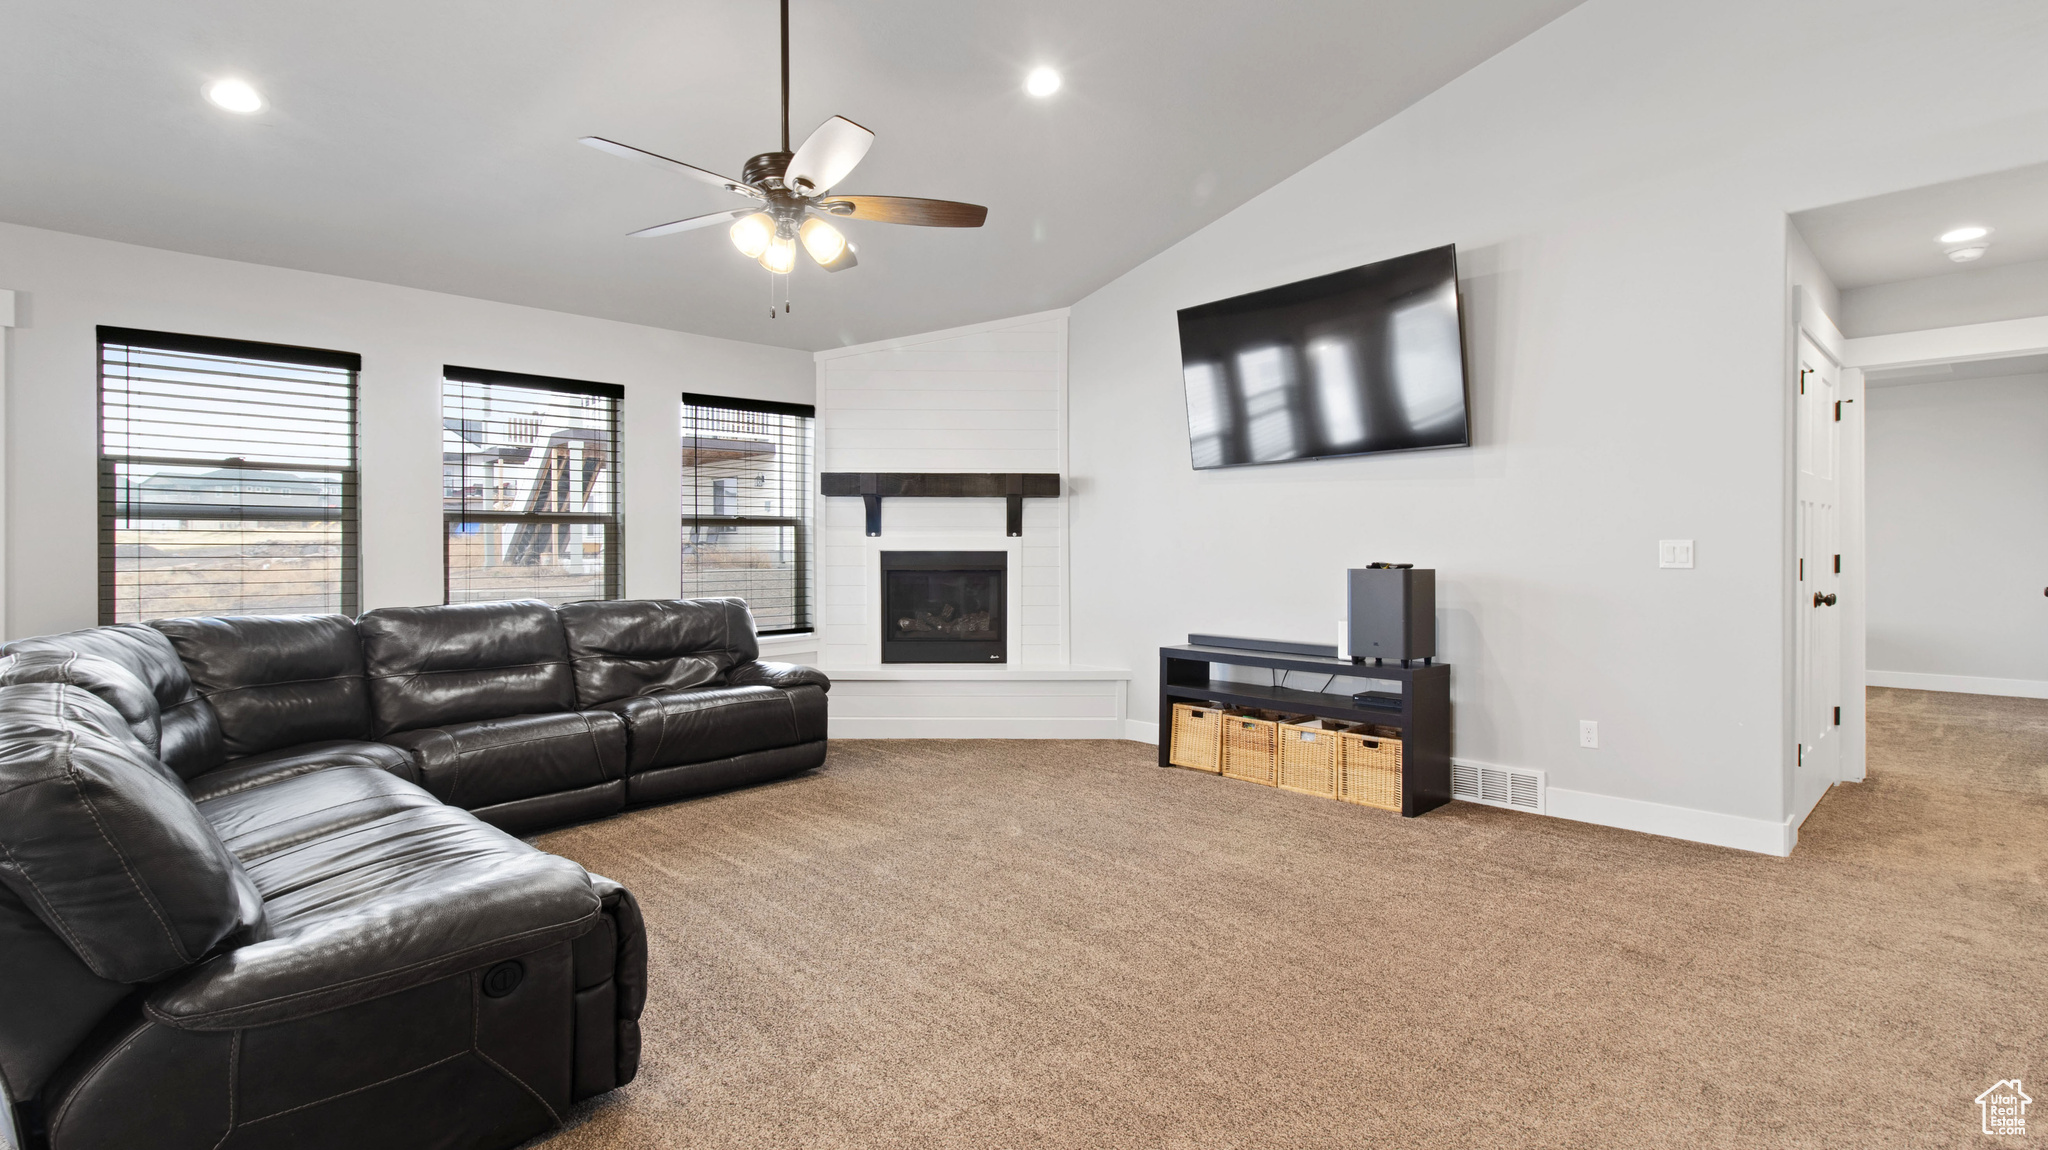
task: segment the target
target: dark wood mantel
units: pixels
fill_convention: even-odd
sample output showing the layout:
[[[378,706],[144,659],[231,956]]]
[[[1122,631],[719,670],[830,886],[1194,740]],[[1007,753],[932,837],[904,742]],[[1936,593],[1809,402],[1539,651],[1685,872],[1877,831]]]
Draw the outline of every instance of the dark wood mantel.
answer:
[[[826,496],[863,497],[866,511],[866,536],[881,536],[881,501],[885,498],[1005,498],[1007,506],[1007,536],[1016,537],[1022,534],[1022,499],[1027,498],[1057,498],[1060,494],[1061,476],[1047,473],[821,473],[821,493]]]

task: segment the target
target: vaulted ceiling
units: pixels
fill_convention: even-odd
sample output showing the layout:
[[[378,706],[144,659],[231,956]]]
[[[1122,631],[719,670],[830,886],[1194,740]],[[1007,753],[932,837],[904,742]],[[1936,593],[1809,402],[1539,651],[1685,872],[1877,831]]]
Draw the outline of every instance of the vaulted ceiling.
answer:
[[[729,205],[723,192],[578,147],[577,137],[603,134],[728,174],[778,142],[775,0],[359,0],[346,6],[224,0],[71,0],[0,3],[0,220],[158,247],[381,281],[758,342],[816,350],[1069,304],[1575,6],[1578,0],[1043,0],[1021,5],[945,0],[793,0],[793,133],[798,140],[829,115],[842,114],[877,132],[876,146],[840,191],[961,199],[989,206],[989,223],[977,232],[847,223],[862,265],[838,276],[800,266],[786,318],[768,318],[769,276],[713,229],[654,239],[626,239],[626,231]],[[234,117],[200,99],[203,84],[230,74],[250,81],[269,101],[258,115]],[[1044,101],[1022,92],[1025,71],[1043,63],[1064,73],[1065,87]]]

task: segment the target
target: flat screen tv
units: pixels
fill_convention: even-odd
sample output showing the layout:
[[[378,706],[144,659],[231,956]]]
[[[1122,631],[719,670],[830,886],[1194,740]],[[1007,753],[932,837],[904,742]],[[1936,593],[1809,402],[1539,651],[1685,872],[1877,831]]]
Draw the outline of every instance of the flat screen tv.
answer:
[[[1466,379],[1455,246],[1445,246],[1178,311],[1193,467],[1204,469],[1469,445]]]

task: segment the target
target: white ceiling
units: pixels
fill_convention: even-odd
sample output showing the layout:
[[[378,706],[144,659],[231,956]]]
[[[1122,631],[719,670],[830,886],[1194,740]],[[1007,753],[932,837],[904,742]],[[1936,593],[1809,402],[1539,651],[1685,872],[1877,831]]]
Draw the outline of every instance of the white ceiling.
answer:
[[[962,199],[991,207],[979,232],[848,223],[862,266],[832,277],[806,263],[793,280],[794,313],[768,319],[768,274],[736,254],[719,229],[633,241],[624,232],[728,205],[723,192],[579,147],[578,136],[601,134],[735,176],[748,156],[777,146],[776,4],[771,0],[363,0],[343,5],[241,0],[5,0],[0,14],[0,220],[196,253],[350,276],[811,350],[1070,304],[1571,8],[1579,0],[1038,0],[1028,4],[922,0],[793,0],[793,133],[798,139],[831,114],[846,115],[879,134],[871,154],[840,191]],[[252,118],[221,113],[199,98],[203,83],[228,74],[247,78],[271,103]],[[1021,93],[1024,71],[1043,62],[1063,70],[1066,87],[1046,102]]]
[[[1905,367],[1867,369],[1865,375],[1867,385],[1873,387],[1992,378],[2048,374],[2048,354],[2033,354],[1990,359],[1919,365]]]
[[[2048,164],[2041,164],[1800,212],[1791,218],[1837,287],[1843,290],[2048,258]],[[1990,227],[1989,249],[1981,259],[1965,264],[1952,263],[1937,236],[1970,225]]]

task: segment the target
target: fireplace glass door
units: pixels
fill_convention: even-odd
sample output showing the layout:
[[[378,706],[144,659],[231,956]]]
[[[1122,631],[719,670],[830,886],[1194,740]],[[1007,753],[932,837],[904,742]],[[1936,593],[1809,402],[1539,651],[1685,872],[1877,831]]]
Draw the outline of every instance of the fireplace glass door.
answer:
[[[1006,661],[1006,552],[883,552],[881,556],[882,620],[882,661],[886,663],[1001,663]]]

